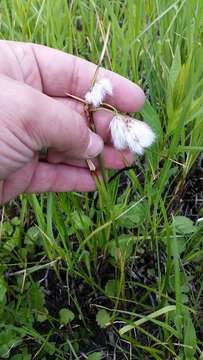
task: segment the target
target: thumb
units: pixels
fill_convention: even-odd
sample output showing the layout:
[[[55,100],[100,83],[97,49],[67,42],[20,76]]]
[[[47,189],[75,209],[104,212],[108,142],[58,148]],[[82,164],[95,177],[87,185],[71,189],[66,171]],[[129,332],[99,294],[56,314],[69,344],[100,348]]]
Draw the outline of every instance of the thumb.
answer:
[[[78,159],[95,158],[103,149],[103,140],[89,129],[84,118],[78,113],[71,109],[67,110],[67,106],[60,102],[38,91],[27,85],[8,78],[4,77],[5,81],[11,82],[11,86],[9,86],[9,99],[11,99],[9,107],[11,113],[11,106],[15,114],[18,114],[18,124],[24,133],[22,137],[25,142],[29,141],[29,146],[32,150],[37,151],[44,147],[51,148],[61,152],[65,152],[71,157]]]

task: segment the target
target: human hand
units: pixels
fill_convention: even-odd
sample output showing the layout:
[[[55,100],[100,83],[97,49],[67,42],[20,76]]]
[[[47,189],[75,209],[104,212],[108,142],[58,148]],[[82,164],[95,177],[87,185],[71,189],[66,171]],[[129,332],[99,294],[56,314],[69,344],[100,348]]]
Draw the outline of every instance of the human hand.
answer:
[[[65,97],[67,92],[84,99],[85,94],[89,89],[95,71],[96,65],[81,59],[44,46],[26,43],[22,43],[0,40],[0,87],[1,91],[0,106],[0,203],[3,203],[23,192],[68,191],[95,191],[95,181],[86,166],[86,159],[94,158],[103,151],[104,164],[108,168],[121,169],[124,165],[123,160],[132,161],[132,154],[128,151],[119,151],[113,148],[109,134],[109,125],[112,115],[105,111],[94,113],[94,119],[98,136],[90,131],[86,123],[83,105],[76,101]],[[145,97],[141,89],[130,81],[112,72],[101,69],[98,77],[110,78],[113,88],[113,96],[106,100],[120,111],[127,112],[134,112],[139,110],[143,105]],[[44,147],[48,148],[47,162],[40,162],[39,157],[39,151]]]

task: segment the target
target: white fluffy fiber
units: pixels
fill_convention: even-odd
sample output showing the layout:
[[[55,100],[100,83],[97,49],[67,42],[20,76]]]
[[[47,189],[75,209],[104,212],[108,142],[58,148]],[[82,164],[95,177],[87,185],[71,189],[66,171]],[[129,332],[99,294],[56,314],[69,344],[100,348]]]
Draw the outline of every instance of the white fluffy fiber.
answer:
[[[131,118],[127,116],[119,115],[115,115],[110,123],[110,127],[112,139],[114,145],[117,149],[121,150],[129,148],[133,152],[139,155],[143,154],[145,149],[151,146],[155,139],[155,135],[152,129],[145,123],[141,121]]]
[[[112,86],[110,82],[107,78],[102,78],[102,79],[95,83],[95,84],[91,90],[92,91],[87,92],[85,96],[85,100],[86,100],[88,104],[90,104],[95,108],[101,105],[106,95],[112,95]]]
[[[132,118],[128,116],[120,115],[119,114],[114,116],[110,124],[110,128],[111,132],[112,140],[115,147],[120,150],[129,149],[133,152],[139,155],[143,154],[145,149],[151,146],[155,139],[155,135],[152,129],[145,123],[141,121]],[[96,82],[90,91],[86,93],[85,98],[86,102],[96,108],[102,104],[104,99],[106,95],[112,95],[112,86],[110,81],[106,78],[103,78]]]
[[[113,143],[116,149],[121,150],[123,150],[127,148],[128,146],[128,144],[126,140],[126,124],[123,120],[123,117],[119,115],[117,115],[113,117],[110,123],[111,136],[112,136]]]

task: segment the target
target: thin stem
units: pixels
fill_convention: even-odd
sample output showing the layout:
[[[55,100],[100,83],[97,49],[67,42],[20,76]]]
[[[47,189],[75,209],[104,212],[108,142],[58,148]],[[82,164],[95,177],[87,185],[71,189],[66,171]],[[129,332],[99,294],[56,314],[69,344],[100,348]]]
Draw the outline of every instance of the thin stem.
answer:
[[[115,114],[115,111],[112,110],[105,107],[101,107],[103,106],[96,108],[95,109],[91,109],[92,112],[104,111],[102,110],[109,112],[113,114]]]
[[[106,108],[114,110],[112,111],[117,114],[118,112],[118,110],[113,106],[107,103],[102,103],[102,106]]]
[[[111,112],[115,114],[115,113],[118,114],[118,110],[113,106],[107,103],[102,103],[102,105],[101,106],[94,109],[95,108],[92,108],[89,110],[93,112],[105,110]],[[85,100],[79,97],[69,93],[66,93],[64,94],[71,98],[82,103],[83,104],[87,104]]]
[[[64,94],[71,98],[80,102],[84,104],[86,104],[86,101],[85,100],[81,98],[76,96],[69,93],[66,93]]]
[[[101,66],[104,56],[106,51],[109,38],[110,32],[111,24],[109,23],[106,35],[104,42],[103,48],[101,54],[99,61],[94,74],[91,84],[91,88],[93,87],[96,81],[100,66]]]

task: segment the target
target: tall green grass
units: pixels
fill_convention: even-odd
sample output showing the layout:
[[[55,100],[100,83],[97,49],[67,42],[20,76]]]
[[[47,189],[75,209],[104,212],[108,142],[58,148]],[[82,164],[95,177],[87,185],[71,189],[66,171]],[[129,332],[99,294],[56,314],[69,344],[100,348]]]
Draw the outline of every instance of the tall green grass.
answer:
[[[135,167],[113,177],[105,192],[101,188],[94,194],[65,193],[61,194],[24,195],[4,208],[1,224],[0,313],[0,354],[2,358],[21,359],[30,359],[29,354],[40,359],[80,359],[84,358],[93,359],[199,359],[203,358],[202,341],[202,250],[202,222],[196,225],[179,211],[186,182],[203,148],[202,122],[203,116],[203,69],[202,65],[203,51],[203,2],[199,0],[96,1],[34,0],[2,0],[0,6],[0,30],[1,38],[39,43],[81,56],[97,63],[103,46],[101,29],[106,29],[111,22],[111,33],[103,65],[142,85],[147,96],[147,101],[139,116],[151,125],[157,136],[156,144],[146,154],[144,160],[135,159]],[[67,308],[74,313],[75,318],[70,321],[70,313],[64,323],[59,314],[60,308]],[[49,310],[46,289],[46,280],[51,288],[50,297],[52,302],[56,301],[56,310]],[[64,302],[52,298],[51,292],[57,289],[57,281],[64,296]],[[104,341],[95,339],[101,331]],[[121,187],[120,177],[127,184]],[[54,277],[54,286],[49,277]]]

